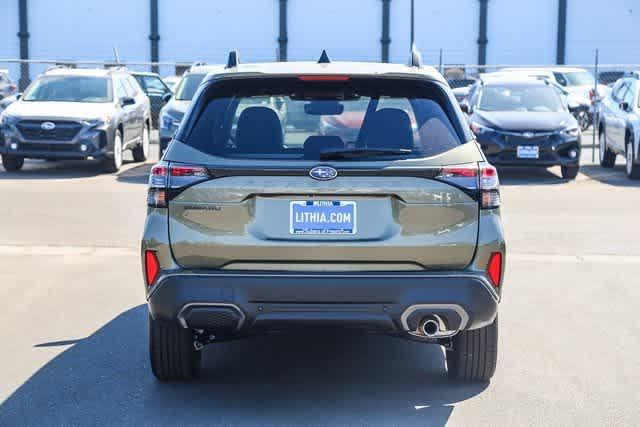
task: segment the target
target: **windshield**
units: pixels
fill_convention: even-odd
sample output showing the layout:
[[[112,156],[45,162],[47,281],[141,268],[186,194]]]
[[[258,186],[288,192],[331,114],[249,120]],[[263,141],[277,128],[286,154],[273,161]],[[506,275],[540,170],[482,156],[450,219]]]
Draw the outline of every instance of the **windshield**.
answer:
[[[246,89],[227,83],[230,93],[210,99],[188,137],[180,140],[198,149],[213,155],[236,158],[308,160],[338,159],[427,157],[439,154],[460,145],[466,138],[450,102],[444,91],[436,86],[427,89],[424,85],[396,83],[381,86],[371,85],[314,83],[307,86],[296,81],[294,85],[277,85],[269,89],[263,84]]]
[[[112,101],[112,95],[111,82],[109,78],[103,77],[69,76],[45,76],[39,78],[31,85],[27,89],[22,99],[26,101],[80,102],[97,103],[104,103]]]
[[[563,111],[564,107],[559,96],[552,87],[545,85],[493,85],[484,87],[481,95],[479,104],[477,108],[484,111],[519,111],[542,112],[556,112]]]
[[[175,89],[175,100],[191,100],[193,97],[200,84],[204,78],[206,74],[186,74],[178,84]]]
[[[590,73],[585,71],[579,72],[567,72],[564,74],[567,81],[567,86],[581,86],[588,85],[593,86],[595,83],[595,79]]]

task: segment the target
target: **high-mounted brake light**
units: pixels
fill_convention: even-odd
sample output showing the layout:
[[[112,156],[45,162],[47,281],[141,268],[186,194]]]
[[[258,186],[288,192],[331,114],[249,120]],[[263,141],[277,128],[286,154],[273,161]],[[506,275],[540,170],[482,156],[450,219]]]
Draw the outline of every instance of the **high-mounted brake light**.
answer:
[[[350,76],[344,75],[300,75],[297,79],[301,81],[312,82],[342,82],[350,80]]]
[[[494,287],[499,287],[501,283],[502,273],[502,253],[499,252],[495,252],[491,254],[489,261],[487,265],[487,274]]]
[[[144,256],[145,278],[146,283],[148,287],[152,286],[155,282],[160,272],[160,267],[159,262],[157,258],[156,252],[152,250],[145,250]]]
[[[204,166],[184,164],[176,164],[165,162],[160,162],[152,167],[149,178],[149,186],[147,199],[147,203],[149,207],[163,208],[167,207],[167,203],[171,197],[176,195],[180,190],[189,186],[207,179],[210,177],[208,170]]]

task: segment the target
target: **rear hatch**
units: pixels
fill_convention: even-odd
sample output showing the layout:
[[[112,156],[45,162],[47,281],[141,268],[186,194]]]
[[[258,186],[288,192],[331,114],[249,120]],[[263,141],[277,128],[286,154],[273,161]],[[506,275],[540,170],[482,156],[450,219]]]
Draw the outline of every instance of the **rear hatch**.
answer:
[[[464,143],[468,136],[443,86],[413,82],[393,85],[391,81],[335,82],[283,79],[270,85],[236,85],[201,101],[200,119],[182,129],[161,166],[167,175],[170,243],[175,260],[184,268],[199,269],[338,271],[460,269],[471,263],[477,243],[479,211],[477,166],[483,159],[475,142]],[[286,111],[302,112],[319,120],[294,120]],[[361,115],[361,120],[329,120],[344,114]],[[197,104],[190,114],[198,112]]]

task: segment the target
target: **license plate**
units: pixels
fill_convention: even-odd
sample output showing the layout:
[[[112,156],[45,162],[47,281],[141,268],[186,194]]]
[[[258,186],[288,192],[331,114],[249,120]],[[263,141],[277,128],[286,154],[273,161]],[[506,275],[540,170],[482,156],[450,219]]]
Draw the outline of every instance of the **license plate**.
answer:
[[[355,234],[357,230],[356,215],[356,203],[353,201],[290,201],[290,234],[305,234],[320,235],[324,234],[337,235],[351,235]]]
[[[517,149],[517,156],[518,158],[529,159],[538,159],[539,157],[539,147],[537,146],[518,146]]]

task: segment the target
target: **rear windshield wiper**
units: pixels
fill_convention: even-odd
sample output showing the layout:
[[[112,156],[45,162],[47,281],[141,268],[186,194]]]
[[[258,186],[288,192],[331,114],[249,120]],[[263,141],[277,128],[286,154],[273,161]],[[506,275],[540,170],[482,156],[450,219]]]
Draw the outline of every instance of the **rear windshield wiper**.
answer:
[[[395,156],[408,155],[412,153],[412,150],[408,149],[369,149],[366,148],[362,149],[336,150],[326,151],[322,151],[320,155],[320,160],[348,159],[355,158],[382,157],[389,156]]]

